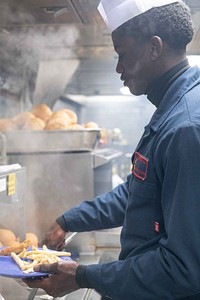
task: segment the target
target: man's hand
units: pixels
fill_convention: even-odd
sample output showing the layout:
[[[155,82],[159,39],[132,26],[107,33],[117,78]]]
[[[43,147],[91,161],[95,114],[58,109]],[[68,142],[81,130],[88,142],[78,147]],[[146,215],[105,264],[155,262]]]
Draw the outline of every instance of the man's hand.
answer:
[[[65,244],[65,237],[66,233],[60,226],[56,221],[50,228],[44,236],[40,239],[39,244],[41,246],[46,245],[48,248],[60,251],[64,248]]]
[[[67,294],[79,289],[79,287],[76,282],[75,278],[76,270],[78,266],[77,262],[71,261],[62,261],[57,263],[48,265],[47,264],[39,265],[38,265],[34,267],[34,271],[41,272],[53,273],[49,277],[41,279],[33,279],[35,280],[27,279],[22,280],[31,288],[40,288],[44,290],[48,295],[55,297],[61,297]]]

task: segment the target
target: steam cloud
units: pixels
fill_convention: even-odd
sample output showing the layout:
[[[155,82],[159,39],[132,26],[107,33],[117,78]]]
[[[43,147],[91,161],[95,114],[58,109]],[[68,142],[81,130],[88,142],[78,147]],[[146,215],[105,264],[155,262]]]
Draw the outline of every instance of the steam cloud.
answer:
[[[0,29],[0,72],[1,80],[6,82],[5,83],[2,88],[9,90],[10,93],[19,95],[24,87],[25,83],[33,89],[40,61],[55,60],[59,60],[72,58],[76,58],[76,54],[74,52],[74,48],[79,37],[79,31],[75,25],[30,25],[35,23],[34,17],[29,13],[20,5],[13,11],[11,0],[7,0],[6,3],[1,3],[0,8],[2,17],[0,24],[14,24],[18,23],[27,24],[26,26],[5,26]]]

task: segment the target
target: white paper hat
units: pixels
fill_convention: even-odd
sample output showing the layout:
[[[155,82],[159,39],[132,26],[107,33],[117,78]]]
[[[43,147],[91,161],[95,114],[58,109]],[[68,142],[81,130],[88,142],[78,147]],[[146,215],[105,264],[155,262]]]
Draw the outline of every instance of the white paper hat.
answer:
[[[99,3],[98,9],[102,17],[109,28],[113,31],[118,27],[129,20],[138,15],[141,14],[154,7],[157,7],[173,3],[181,1],[182,0],[101,0],[100,5]]]

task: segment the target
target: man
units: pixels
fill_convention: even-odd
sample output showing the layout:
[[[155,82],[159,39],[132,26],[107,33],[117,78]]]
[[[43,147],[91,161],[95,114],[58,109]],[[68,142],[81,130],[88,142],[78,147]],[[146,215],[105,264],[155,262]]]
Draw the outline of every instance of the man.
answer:
[[[81,266],[74,262],[64,262],[60,264],[51,266],[44,265],[36,267],[36,271],[50,271],[55,274],[43,280],[28,283],[30,287],[42,287],[49,295],[60,296],[80,288],[93,288],[102,295],[118,300],[163,300],[186,299],[191,300],[200,299],[200,185],[199,181],[200,163],[200,70],[196,67],[190,67],[186,58],[186,45],[192,40],[193,32],[193,27],[188,7],[182,1],[152,0],[105,0],[100,3],[100,11],[106,22],[111,27],[114,47],[119,57],[116,70],[121,75],[121,79],[134,95],[146,94],[148,98],[157,108],[145,130],[132,158],[133,167],[132,174],[128,176],[127,182],[118,186],[114,190],[91,201],[86,201],[62,215],[50,229],[46,236],[45,243],[52,248],[62,249],[66,231],[88,231],[123,226],[121,236],[121,252],[118,260],[110,263]]]

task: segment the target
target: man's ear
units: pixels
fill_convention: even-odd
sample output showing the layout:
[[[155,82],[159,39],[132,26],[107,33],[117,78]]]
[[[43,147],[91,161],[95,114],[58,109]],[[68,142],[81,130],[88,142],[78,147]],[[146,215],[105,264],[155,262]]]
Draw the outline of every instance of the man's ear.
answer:
[[[156,61],[161,55],[163,50],[163,43],[162,39],[158,36],[153,36],[150,41],[150,57],[152,61]]]

